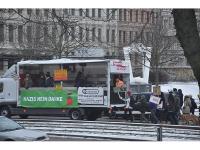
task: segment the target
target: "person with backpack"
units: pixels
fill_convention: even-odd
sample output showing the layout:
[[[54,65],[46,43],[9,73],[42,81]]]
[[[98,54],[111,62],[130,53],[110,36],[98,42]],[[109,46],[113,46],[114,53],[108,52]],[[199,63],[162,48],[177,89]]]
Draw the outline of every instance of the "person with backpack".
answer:
[[[197,105],[195,101],[192,97],[192,95],[189,95],[191,101],[191,105],[190,112],[191,113],[194,115],[195,109],[197,109]]]
[[[169,92],[168,101],[167,110],[168,108],[168,117],[170,121],[171,124],[173,124],[177,125],[178,124],[177,111],[177,106],[176,102],[177,104],[176,100],[177,101],[175,97],[172,92]]]

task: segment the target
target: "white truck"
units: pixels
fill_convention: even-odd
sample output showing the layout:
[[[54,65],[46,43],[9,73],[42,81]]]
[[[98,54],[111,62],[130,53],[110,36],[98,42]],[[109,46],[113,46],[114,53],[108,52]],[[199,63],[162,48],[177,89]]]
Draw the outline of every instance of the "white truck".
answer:
[[[10,117],[14,115],[18,115],[22,118],[27,118],[28,116],[45,115],[59,115],[70,116],[70,118],[76,120],[86,118],[89,120],[95,120],[100,116],[103,111],[107,110],[111,107],[123,107],[126,105],[126,101],[122,101],[121,98],[126,99],[128,88],[129,90],[130,74],[129,66],[126,61],[101,59],[90,59],[86,60],[80,59],[70,59],[62,58],[64,59],[44,60],[33,60],[21,61],[9,69],[0,80],[0,115]],[[125,82],[123,90],[115,87],[115,79],[119,77]],[[47,85],[49,78],[52,83]]]

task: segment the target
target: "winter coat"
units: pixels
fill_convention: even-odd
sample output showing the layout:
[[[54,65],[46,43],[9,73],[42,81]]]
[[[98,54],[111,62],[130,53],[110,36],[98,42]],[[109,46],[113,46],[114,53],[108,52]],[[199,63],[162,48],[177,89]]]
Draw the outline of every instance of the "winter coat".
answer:
[[[176,105],[174,96],[170,93],[168,97],[168,103],[167,107],[168,111],[173,112],[177,111],[176,110],[176,108],[175,105]]]
[[[189,97],[187,97],[187,99],[186,97],[184,101],[183,114],[190,114],[190,109],[192,105],[191,106],[191,101]]]

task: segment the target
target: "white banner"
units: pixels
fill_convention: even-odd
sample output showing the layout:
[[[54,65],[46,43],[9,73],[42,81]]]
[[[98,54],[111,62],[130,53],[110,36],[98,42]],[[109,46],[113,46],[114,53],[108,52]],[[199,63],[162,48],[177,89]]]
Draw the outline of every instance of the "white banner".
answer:
[[[129,73],[129,66],[127,62],[119,60],[114,60],[110,61],[111,74],[112,73]]]
[[[160,101],[160,99],[162,98],[158,97],[152,95],[150,98],[149,102],[151,102],[158,105]]]
[[[83,104],[103,104],[103,88],[101,87],[79,87],[78,90],[78,103]]]

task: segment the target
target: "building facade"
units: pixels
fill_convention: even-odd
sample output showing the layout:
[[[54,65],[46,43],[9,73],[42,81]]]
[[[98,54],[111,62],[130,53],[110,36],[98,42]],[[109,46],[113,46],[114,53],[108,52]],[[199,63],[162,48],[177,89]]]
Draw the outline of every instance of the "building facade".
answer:
[[[99,47],[105,50],[105,57],[109,58],[114,57],[119,58],[123,58],[123,53],[122,48],[125,46],[129,46],[134,42],[139,42],[143,43],[147,46],[152,46],[151,42],[153,38],[154,30],[152,29],[159,24],[157,23],[161,20],[163,28],[164,26],[168,32],[164,36],[174,38],[173,18],[170,13],[170,10],[152,9],[1,9],[0,14],[0,69],[2,73],[14,63],[22,59],[44,59],[48,58],[73,56],[76,50],[84,47],[86,48]],[[177,62],[166,63],[165,65],[159,66],[161,70],[167,72],[172,80],[194,80],[191,69],[188,64],[178,43],[176,41],[170,50],[169,48],[169,53],[179,55]],[[133,71],[136,75],[141,68],[140,56],[136,53],[131,55],[133,66]],[[181,73],[182,70],[189,72],[191,72],[191,74],[184,77]]]

